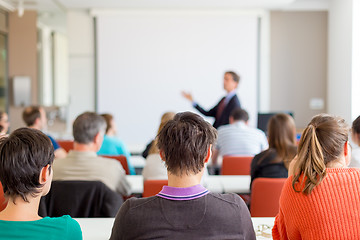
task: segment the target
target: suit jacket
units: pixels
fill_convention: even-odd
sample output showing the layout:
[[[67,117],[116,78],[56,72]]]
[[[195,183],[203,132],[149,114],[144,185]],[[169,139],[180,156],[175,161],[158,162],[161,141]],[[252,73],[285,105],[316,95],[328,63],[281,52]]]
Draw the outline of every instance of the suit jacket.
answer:
[[[195,108],[201,113],[206,116],[208,116],[215,117],[215,121],[213,125],[216,129],[221,126],[224,125],[229,124],[229,118],[232,111],[236,108],[241,108],[240,102],[236,94],[230,99],[230,100],[225,107],[222,113],[218,119],[217,117],[217,113],[220,102],[226,97],[224,97],[220,100],[218,104],[208,111],[204,110],[202,107],[197,104],[196,104]]]

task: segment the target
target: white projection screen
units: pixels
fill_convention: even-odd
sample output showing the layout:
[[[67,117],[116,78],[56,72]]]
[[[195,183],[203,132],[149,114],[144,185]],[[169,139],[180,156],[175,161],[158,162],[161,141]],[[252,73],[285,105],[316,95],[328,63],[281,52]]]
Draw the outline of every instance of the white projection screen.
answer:
[[[257,87],[258,29],[256,15],[222,11],[216,12],[205,12],[171,11],[140,11],[124,11],[114,14],[98,14],[96,18],[97,66],[97,109],[99,113],[110,113],[114,115],[118,130],[118,135],[129,147],[141,149],[147,143],[155,137],[161,116],[165,111],[190,111],[197,112],[188,101],[181,96],[181,90],[191,91],[195,100],[205,108],[209,108],[216,104],[225,93],[223,86],[223,75],[226,70],[233,70],[241,75],[241,81],[237,91],[242,107],[249,112],[251,125],[255,126],[257,113]],[[209,122],[213,123],[213,118],[206,118]]]

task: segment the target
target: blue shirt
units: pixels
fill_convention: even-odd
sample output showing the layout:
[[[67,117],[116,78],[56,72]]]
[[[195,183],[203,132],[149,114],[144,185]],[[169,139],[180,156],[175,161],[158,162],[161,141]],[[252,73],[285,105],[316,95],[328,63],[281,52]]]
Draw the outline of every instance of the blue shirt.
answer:
[[[131,163],[130,158],[130,153],[125,146],[125,144],[119,139],[105,135],[104,134],[104,139],[102,145],[100,149],[97,153],[99,155],[122,155],[126,156],[127,161],[129,169],[129,171],[131,175],[135,175],[136,173],[134,168]]]
[[[59,144],[56,142],[56,140],[49,135],[47,135],[51,141],[54,148],[54,151],[60,148]]]

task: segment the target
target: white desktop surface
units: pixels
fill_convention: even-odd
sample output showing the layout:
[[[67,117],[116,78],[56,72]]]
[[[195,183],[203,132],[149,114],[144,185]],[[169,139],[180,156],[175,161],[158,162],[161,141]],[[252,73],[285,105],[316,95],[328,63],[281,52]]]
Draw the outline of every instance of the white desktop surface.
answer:
[[[145,160],[142,156],[138,155],[132,155],[130,159],[131,163],[132,164],[134,168],[144,168],[145,164]]]
[[[251,177],[247,175],[208,175],[205,180],[205,187],[212,192],[221,193],[231,193],[246,194],[250,193],[250,185]],[[131,187],[131,192],[134,194],[143,194],[143,179],[142,175],[127,175],[126,177]]]
[[[110,238],[112,227],[114,222],[114,218],[76,218],[75,220],[79,223],[81,227],[84,240],[106,240]],[[274,217],[268,218],[260,218],[252,218],[253,224],[256,233],[257,227],[264,224],[270,227],[266,232],[270,232],[271,234],[271,229],[274,224]],[[268,237],[268,238],[261,236],[257,236],[257,239],[261,240],[268,239],[273,239]]]

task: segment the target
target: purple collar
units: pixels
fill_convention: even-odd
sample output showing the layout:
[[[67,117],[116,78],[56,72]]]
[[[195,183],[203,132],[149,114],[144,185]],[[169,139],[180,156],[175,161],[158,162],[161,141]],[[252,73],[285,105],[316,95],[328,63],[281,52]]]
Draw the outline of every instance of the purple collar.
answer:
[[[181,188],[165,186],[164,185],[162,189],[156,196],[167,199],[172,200],[191,200],[199,198],[209,193],[209,192],[206,188],[199,184],[194,186],[186,188]]]

